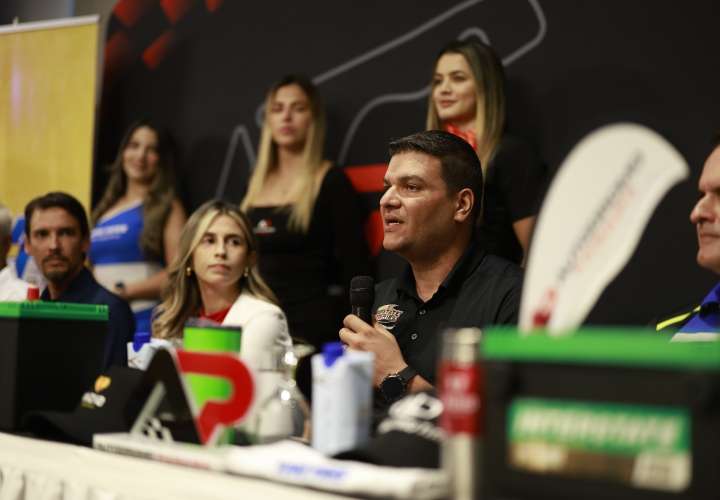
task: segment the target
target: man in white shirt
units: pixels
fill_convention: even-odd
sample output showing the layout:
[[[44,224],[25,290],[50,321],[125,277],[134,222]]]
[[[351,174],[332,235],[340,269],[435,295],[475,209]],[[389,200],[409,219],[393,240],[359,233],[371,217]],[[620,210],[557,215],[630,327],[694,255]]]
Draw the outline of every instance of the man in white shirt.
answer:
[[[22,280],[18,279],[12,266],[7,266],[7,255],[10,249],[11,242],[12,217],[9,210],[0,204],[0,302],[5,301],[21,301],[27,299],[27,290],[30,285]]]

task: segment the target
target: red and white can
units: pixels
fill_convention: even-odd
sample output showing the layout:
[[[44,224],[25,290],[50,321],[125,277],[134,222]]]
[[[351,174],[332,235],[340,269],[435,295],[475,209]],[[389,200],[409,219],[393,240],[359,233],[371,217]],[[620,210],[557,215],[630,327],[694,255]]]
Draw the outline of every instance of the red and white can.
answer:
[[[443,468],[449,475],[453,499],[471,499],[479,497],[481,480],[481,447],[484,430],[484,383],[479,352],[481,336],[481,330],[476,328],[446,329],[443,338],[442,356],[440,361],[438,383],[440,397],[443,407],[440,423],[445,435],[443,443],[441,459]]]

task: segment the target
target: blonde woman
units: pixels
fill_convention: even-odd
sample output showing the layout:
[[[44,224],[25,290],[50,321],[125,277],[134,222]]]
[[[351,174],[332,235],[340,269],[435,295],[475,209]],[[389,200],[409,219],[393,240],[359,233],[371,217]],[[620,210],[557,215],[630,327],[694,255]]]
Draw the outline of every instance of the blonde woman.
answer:
[[[184,325],[190,317],[198,317],[211,320],[222,325],[242,327],[241,357],[253,367],[258,368],[269,347],[276,345],[291,346],[286,319],[272,292],[259,274],[257,263],[258,258],[256,242],[247,219],[235,205],[220,201],[210,201],[198,208],[190,217],[181,234],[176,258],[169,268],[167,289],[153,321],[153,337],[170,340],[182,339]]]
[[[302,76],[289,75],[273,85],[268,92],[257,162],[241,207],[248,215],[259,242],[261,271],[287,315],[292,337],[303,339],[318,348],[325,342],[336,340],[338,327],[342,318],[349,310],[344,289],[354,275],[370,273],[369,254],[363,232],[363,216],[358,197],[341,168],[333,168],[323,156],[325,132],[325,116],[314,84]]]
[[[505,107],[504,76],[502,64],[490,47],[478,41],[454,41],[441,50],[435,63],[428,105],[427,129],[445,130],[461,137],[471,144],[477,153],[482,165],[485,182],[483,219],[478,232],[480,243],[486,251],[521,264],[527,255],[532,231],[545,185],[545,167],[533,149],[526,142],[505,133]]]
[[[117,158],[111,167],[111,175],[105,192],[92,214],[91,248],[89,254],[95,277],[100,284],[128,301],[134,312],[137,332],[149,332],[152,309],[158,302],[167,278],[165,267],[174,257],[181,229],[186,219],[185,212],[175,193],[174,180],[174,155],[168,134],[150,121],[138,121],[130,127],[122,141]]]

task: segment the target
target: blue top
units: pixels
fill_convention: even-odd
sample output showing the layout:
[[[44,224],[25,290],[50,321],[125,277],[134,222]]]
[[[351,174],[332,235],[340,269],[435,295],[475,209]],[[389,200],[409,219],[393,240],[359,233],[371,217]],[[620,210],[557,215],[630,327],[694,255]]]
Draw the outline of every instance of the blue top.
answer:
[[[118,282],[131,283],[148,278],[161,270],[163,266],[162,262],[147,259],[140,245],[140,239],[144,228],[143,203],[138,202],[99,220],[91,232],[91,244],[89,256],[94,268],[95,277],[99,283],[111,291]],[[138,332],[150,332],[152,310],[158,301],[144,300],[134,300],[130,304],[134,313]]]
[[[102,218],[92,230],[91,235],[91,245],[89,256],[94,265],[110,264],[134,262],[142,262],[146,260],[139,242],[144,227],[143,212],[143,205],[140,203],[106,218]]]
[[[107,305],[109,309],[108,332],[103,359],[103,369],[107,369],[111,365],[127,366],[127,342],[133,341],[133,333],[135,328],[133,315],[127,303],[101,286],[93,277],[89,270],[83,268],[76,278],[71,282],[69,286],[56,300],[60,302],[91,304],[102,304]],[[45,289],[41,295],[41,300],[50,301],[49,289]]]

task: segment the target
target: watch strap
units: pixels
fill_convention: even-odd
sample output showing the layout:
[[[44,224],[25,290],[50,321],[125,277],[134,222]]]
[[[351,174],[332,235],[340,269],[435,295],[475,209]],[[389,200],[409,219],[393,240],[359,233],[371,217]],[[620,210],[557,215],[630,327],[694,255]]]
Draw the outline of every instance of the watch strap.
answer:
[[[408,366],[396,374],[402,379],[406,386],[406,389],[413,377],[417,376],[417,371],[410,366]]]
[[[383,380],[380,385],[380,391],[387,402],[393,402],[407,394],[410,381],[417,373],[412,367],[408,366],[396,373],[388,374]]]

